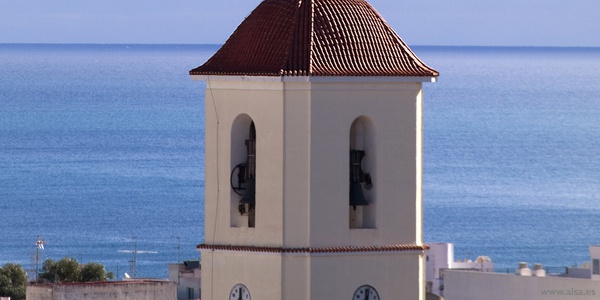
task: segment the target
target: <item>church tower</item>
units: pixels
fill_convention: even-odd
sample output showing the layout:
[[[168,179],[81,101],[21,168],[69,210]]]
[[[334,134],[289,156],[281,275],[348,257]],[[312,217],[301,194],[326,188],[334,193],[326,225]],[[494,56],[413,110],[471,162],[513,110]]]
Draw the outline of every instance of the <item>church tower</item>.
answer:
[[[205,156],[205,242],[199,246],[202,262],[202,299],[272,300],[277,299],[353,299],[425,299],[424,259],[427,246],[422,243],[422,82],[434,82],[439,73],[422,63],[369,3],[363,0],[265,0],[242,22],[223,46],[203,65],[189,72],[193,79],[206,81],[205,108],[206,117]]]

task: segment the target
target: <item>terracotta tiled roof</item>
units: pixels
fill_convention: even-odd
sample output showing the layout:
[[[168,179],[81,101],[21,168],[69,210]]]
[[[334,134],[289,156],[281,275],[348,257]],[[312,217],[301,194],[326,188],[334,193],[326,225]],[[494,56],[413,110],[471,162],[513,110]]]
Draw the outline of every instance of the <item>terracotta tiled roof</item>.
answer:
[[[410,76],[427,77],[438,76],[438,72],[424,65],[371,5],[364,0],[265,0],[244,20],[221,48],[203,65],[190,71],[190,75],[237,75],[260,76]]]
[[[206,244],[197,244],[197,249],[217,250],[226,251],[260,252],[273,253],[346,253],[369,252],[393,252],[416,251],[424,251],[429,249],[429,246],[425,245],[405,244],[400,245],[378,246],[356,247],[358,246],[334,247],[316,247],[296,248],[274,247],[250,246],[220,245]]]

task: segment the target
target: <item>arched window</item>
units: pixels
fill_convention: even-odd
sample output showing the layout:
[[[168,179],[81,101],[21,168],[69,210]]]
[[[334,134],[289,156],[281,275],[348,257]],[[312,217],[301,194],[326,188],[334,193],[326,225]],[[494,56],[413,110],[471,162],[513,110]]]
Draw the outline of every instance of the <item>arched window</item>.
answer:
[[[375,170],[375,138],[374,129],[371,121],[366,117],[360,117],[355,119],[350,128],[349,145],[349,228],[375,228],[375,187],[373,174]]]
[[[232,169],[230,177],[231,191],[230,225],[233,227],[255,227],[255,215],[256,205],[255,201],[256,173],[256,131],[254,123],[250,117],[246,115],[240,115],[235,120],[232,126],[231,137],[231,163]]]

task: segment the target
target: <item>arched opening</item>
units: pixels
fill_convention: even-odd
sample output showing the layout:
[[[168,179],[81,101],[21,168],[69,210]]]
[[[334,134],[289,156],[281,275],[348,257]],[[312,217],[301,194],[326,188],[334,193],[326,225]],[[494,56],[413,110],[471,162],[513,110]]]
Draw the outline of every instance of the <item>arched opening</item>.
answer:
[[[376,170],[375,161],[375,136],[373,124],[369,118],[362,116],[354,120],[350,128],[349,143],[349,228],[375,228],[376,188],[374,175]]]
[[[253,120],[247,115],[240,115],[234,120],[231,131],[231,162],[232,169],[230,177],[231,190],[230,215],[230,223],[231,227],[255,227],[255,217],[256,205],[255,201],[256,173],[256,130]]]

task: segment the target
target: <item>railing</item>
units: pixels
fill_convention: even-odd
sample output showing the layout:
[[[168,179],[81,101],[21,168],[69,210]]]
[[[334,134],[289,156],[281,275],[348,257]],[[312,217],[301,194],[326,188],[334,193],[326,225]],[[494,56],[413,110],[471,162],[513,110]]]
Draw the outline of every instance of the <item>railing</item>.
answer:
[[[546,272],[547,275],[563,275],[567,273],[567,268],[569,267],[563,266],[550,266],[546,267],[542,267]],[[495,268],[494,271],[498,273],[500,273],[515,274],[517,269],[518,268]]]

